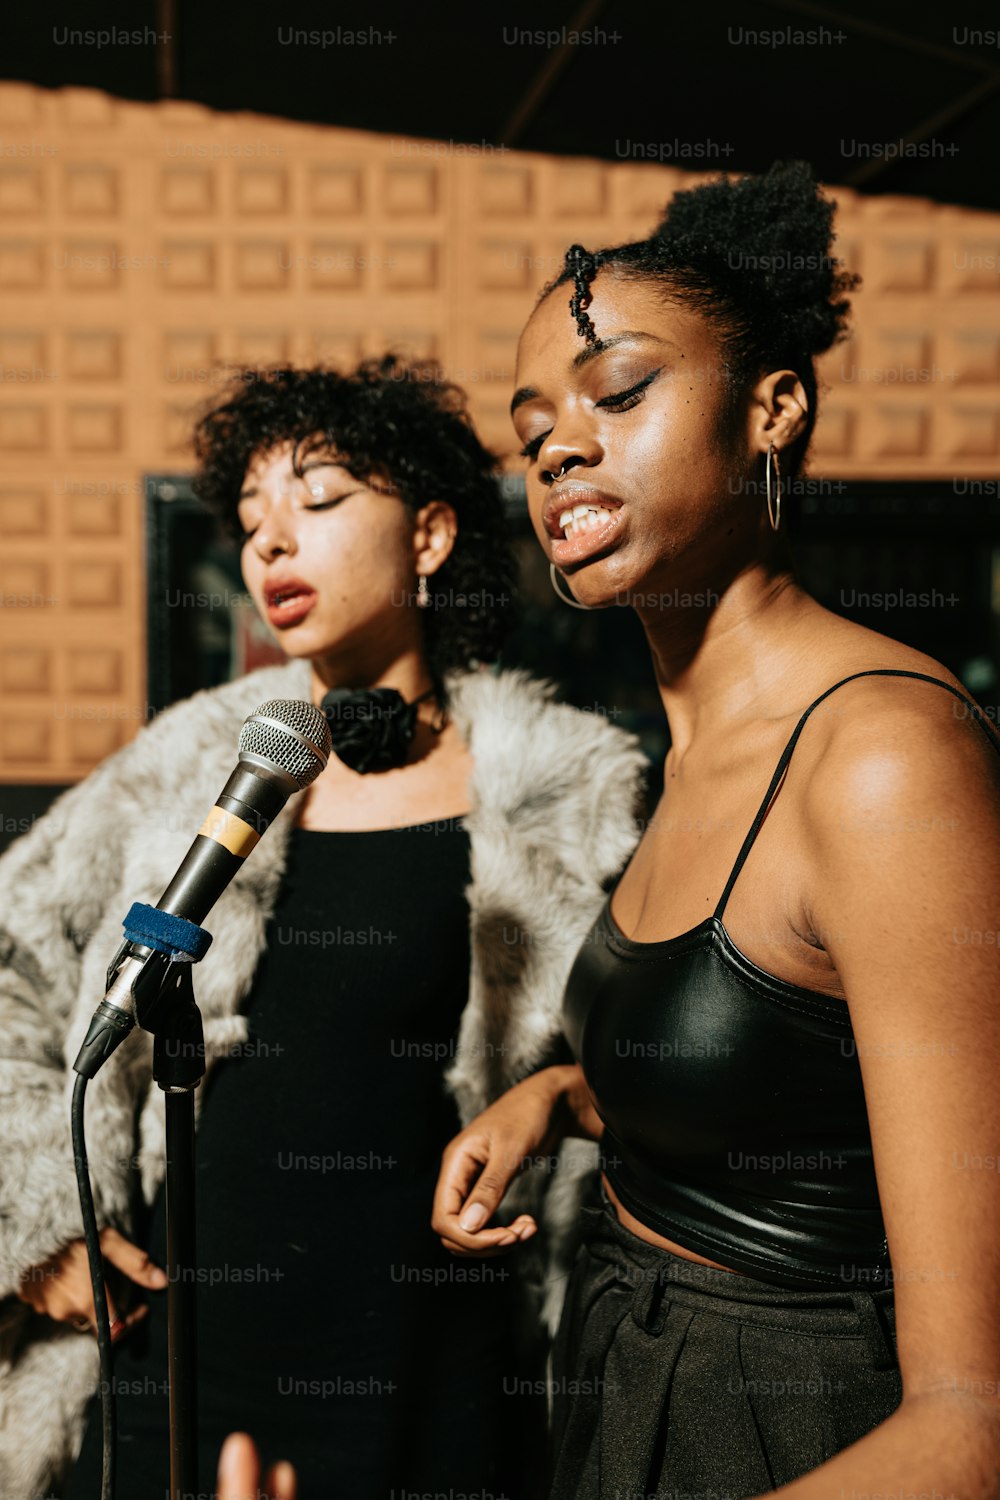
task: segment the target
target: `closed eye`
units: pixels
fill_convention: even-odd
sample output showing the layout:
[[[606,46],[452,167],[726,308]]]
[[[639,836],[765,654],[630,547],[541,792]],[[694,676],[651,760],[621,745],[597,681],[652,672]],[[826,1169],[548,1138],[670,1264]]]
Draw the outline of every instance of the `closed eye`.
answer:
[[[312,492],[317,498],[312,499],[311,503],[301,505],[301,509],[309,512],[324,511],[332,508],[353,495],[359,493],[359,490],[351,491],[339,496],[322,498],[324,492],[318,487]],[[256,527],[242,530],[240,536],[241,541],[246,542],[254,535]]]
[[[537,458],[541,445],[549,435],[552,429],[529,441],[520,451],[520,455],[533,461]]]
[[[602,398],[595,403],[596,407],[617,412],[629,410],[641,400],[646,389],[661,371],[662,365],[628,389]],[[534,461],[537,457],[541,446],[550,434],[549,430],[530,440],[520,451],[521,456]]]
[[[660,372],[661,367],[653,371],[639,382],[626,390],[598,400],[595,404],[598,407],[611,410],[620,410],[627,409],[636,404],[647,388]]]

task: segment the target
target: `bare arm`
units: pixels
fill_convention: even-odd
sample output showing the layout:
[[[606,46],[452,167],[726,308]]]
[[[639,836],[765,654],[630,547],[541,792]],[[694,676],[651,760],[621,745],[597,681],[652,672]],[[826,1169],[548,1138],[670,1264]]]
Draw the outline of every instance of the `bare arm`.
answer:
[[[813,922],[823,932],[848,999],[866,1097],[875,1163],[893,1270],[902,1400],[896,1411],[870,1433],[778,1493],[800,1500],[835,1500],[861,1494],[952,1496],[957,1500],[996,1500],[1000,1493],[1000,1173],[996,1170],[1000,1143],[1000,759],[976,724],[960,722],[926,690],[920,698],[885,700],[838,731],[809,788],[808,814],[815,855]]]

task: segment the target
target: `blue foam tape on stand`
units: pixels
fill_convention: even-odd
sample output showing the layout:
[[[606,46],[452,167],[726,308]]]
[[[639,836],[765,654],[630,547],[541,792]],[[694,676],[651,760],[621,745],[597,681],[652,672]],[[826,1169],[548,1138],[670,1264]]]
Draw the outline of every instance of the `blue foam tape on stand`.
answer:
[[[212,934],[188,920],[146,904],[137,902],[132,905],[123,923],[126,939],[170,955],[176,961],[198,961],[205,955],[212,941]]]

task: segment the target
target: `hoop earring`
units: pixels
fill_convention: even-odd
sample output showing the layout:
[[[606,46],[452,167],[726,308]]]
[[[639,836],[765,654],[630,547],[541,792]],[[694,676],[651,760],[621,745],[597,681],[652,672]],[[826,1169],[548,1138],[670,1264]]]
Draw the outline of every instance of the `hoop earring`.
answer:
[[[777,453],[772,442],[768,450],[766,460],[766,489],[769,520],[773,530],[778,531],[780,524],[781,495],[782,495],[780,470]],[[776,497],[777,502],[776,513],[772,508],[772,463],[774,468]]]
[[[582,604],[578,601],[562,591],[557,581],[559,576],[556,569],[555,564],[550,562],[550,581],[555,592],[563,602],[579,609],[590,610],[593,606]]]

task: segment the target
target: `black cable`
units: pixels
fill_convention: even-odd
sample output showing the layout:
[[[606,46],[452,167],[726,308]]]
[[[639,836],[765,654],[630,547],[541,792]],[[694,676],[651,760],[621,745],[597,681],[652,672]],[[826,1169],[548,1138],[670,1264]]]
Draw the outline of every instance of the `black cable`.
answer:
[[[104,1269],[86,1149],[84,1125],[84,1108],[88,1077],[77,1075],[72,1096],[72,1134],[76,1174],[94,1299],[100,1360],[103,1445],[101,1500],[114,1500],[116,1447],[116,1412],[113,1391],[112,1345],[104,1277]]]

